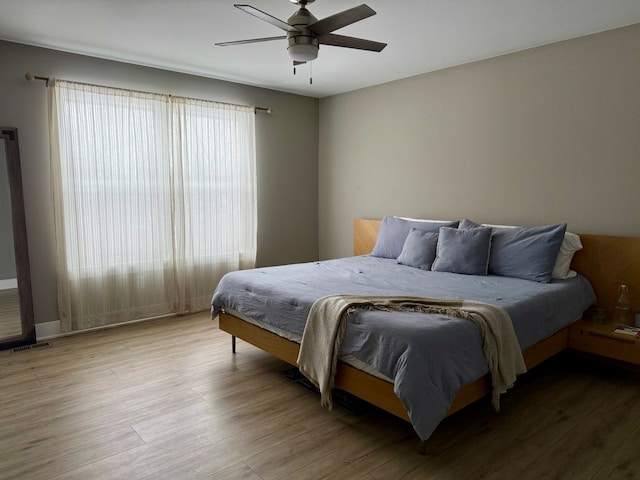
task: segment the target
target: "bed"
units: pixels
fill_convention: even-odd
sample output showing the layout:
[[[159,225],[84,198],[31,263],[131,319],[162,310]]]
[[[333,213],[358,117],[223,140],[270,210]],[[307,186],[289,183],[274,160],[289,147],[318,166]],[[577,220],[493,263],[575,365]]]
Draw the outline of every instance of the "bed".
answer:
[[[264,319],[265,313],[260,311],[260,303],[272,303],[273,297],[259,292],[268,277],[280,270],[303,268],[291,278],[284,278],[274,287],[286,291],[289,296],[283,302],[294,311],[307,312],[313,299],[324,294],[343,293],[338,285],[343,281],[352,282],[356,293],[363,291],[380,293],[386,289],[398,293],[382,280],[374,287],[358,284],[368,272],[405,269],[411,273],[423,274],[396,263],[368,255],[374,249],[381,224],[380,220],[357,219],[354,223],[354,258],[311,263],[301,266],[274,267],[230,274],[231,279],[253,282],[253,286],[241,287],[233,282],[226,286],[231,290],[243,289],[252,291],[255,301],[248,306],[236,303],[217,290],[213,302],[214,313],[218,315],[220,328],[232,335],[232,344],[235,352],[235,337],[240,338],[295,366],[299,351],[300,327],[287,327],[286,323],[271,319],[268,324]],[[353,350],[338,365],[335,386],[367,401],[399,417],[412,422],[420,438],[425,441],[440,420],[482,397],[490,393],[490,378],[481,367],[468,373],[466,364],[451,367],[462,371],[454,381],[459,383],[433,406],[423,407],[437,413],[422,426],[416,418],[424,416],[394,388],[394,370],[379,363],[371,368],[371,357],[359,355],[357,348],[364,345],[361,332],[360,338],[345,339],[345,350]],[[584,310],[594,302],[593,293],[585,277],[589,279],[602,304],[609,305],[613,304],[617,282],[610,282],[611,275],[621,276],[629,263],[617,258],[620,253],[632,251],[637,244],[615,237],[581,235],[584,248],[573,257],[572,267],[580,273],[575,280],[564,282],[583,292],[581,300],[566,313],[560,322],[547,324],[537,336],[525,331],[529,327],[519,327],[518,337],[523,347],[523,356],[528,369],[567,348],[568,325],[579,318]],[[292,287],[315,277],[317,270],[330,270],[341,279],[334,281],[332,286],[307,297]],[[472,276],[444,273],[440,278],[446,278],[444,289],[436,290],[438,296],[447,297],[446,290],[453,277],[462,277],[467,282],[473,282]],[[375,312],[367,312],[362,316],[367,321],[382,323],[386,320]],[[454,328],[465,330],[461,335],[467,335],[473,328],[454,321]],[[539,286],[543,296],[552,294],[552,283]],[[491,276],[481,280],[500,283],[501,279]],[[518,284],[539,288],[531,282],[521,280]],[[509,301],[500,305],[514,314]],[[325,282],[324,277],[318,277],[318,282]],[[482,341],[476,336],[472,343]],[[436,315],[435,322],[444,320]],[[477,355],[477,349],[468,356]]]

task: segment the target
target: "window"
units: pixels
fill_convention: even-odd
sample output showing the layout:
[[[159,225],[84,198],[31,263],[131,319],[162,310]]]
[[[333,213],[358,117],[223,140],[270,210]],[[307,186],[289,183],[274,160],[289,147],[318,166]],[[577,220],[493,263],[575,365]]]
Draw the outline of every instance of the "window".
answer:
[[[152,316],[201,310],[208,307],[213,289],[223,274],[232,270],[254,266],[256,251],[256,200],[254,112],[252,108],[53,80],[50,85],[50,134],[58,267],[59,302],[62,327],[66,330],[87,328]]]

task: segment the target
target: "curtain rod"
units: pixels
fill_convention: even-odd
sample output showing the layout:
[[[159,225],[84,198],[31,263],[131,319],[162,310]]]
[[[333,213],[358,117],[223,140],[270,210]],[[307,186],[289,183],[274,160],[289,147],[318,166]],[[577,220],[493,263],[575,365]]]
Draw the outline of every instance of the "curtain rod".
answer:
[[[50,78],[48,77],[35,75],[28,71],[25,75],[25,79],[29,81],[38,80],[45,81],[48,86]],[[255,112],[263,112],[268,114],[272,113],[272,109],[269,107],[253,107]],[[72,82],[85,85],[99,87],[104,87],[106,86],[85,83],[79,82]],[[153,92],[137,91],[140,93],[144,93],[157,95],[159,93]],[[118,90],[127,90],[127,89],[115,87],[106,87],[111,88]],[[193,100],[201,100],[203,99],[187,98]],[[216,102],[214,103],[225,103],[223,102]]]

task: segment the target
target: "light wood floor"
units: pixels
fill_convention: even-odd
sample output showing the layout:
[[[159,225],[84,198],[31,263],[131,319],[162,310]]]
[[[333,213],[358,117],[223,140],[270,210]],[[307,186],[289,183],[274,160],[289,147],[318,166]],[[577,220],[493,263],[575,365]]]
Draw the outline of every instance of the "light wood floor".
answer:
[[[287,365],[241,341],[236,356],[230,353],[230,340],[205,313],[176,319],[165,319],[50,340],[50,347],[18,352],[0,351],[0,479],[321,479],[519,479],[607,479],[640,478],[640,374],[566,355],[551,360],[518,380],[516,388],[503,397],[501,414],[493,412],[488,402],[482,400],[444,421],[428,443],[429,456],[419,456],[417,440],[409,424],[372,408],[357,416],[339,409],[324,411],[313,393],[284,379],[278,372]]]

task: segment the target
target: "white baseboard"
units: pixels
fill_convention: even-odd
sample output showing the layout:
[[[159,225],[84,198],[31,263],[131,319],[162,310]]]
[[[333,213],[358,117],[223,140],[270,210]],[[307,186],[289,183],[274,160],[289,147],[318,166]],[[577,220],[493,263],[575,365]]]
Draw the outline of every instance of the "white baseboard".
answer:
[[[60,326],[60,320],[41,323],[35,323],[37,341],[72,335],[83,333],[91,331],[117,327],[129,324],[137,323],[166,317],[179,316],[175,314],[170,314],[148,318],[129,321],[116,324],[97,327],[87,329],[68,332],[62,332]]]
[[[18,287],[17,280],[17,278],[12,278],[10,279],[4,279],[0,280],[0,290],[3,290],[14,289]]]
[[[63,335],[60,330],[60,320],[42,323],[35,323],[36,337],[37,341],[49,339],[59,337]]]

